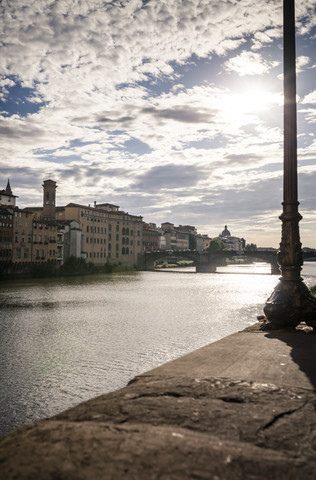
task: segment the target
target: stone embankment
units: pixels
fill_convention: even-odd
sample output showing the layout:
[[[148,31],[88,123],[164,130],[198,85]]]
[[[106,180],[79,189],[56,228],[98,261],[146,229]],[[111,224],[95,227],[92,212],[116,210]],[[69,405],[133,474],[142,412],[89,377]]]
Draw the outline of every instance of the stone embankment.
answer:
[[[315,479],[316,465],[316,335],[303,328],[293,331],[263,332],[256,326],[230,336],[137,377],[125,388],[93,399],[47,420],[23,427],[0,440],[0,472],[3,479],[56,479],[60,480],[141,479],[147,480],[226,479]]]

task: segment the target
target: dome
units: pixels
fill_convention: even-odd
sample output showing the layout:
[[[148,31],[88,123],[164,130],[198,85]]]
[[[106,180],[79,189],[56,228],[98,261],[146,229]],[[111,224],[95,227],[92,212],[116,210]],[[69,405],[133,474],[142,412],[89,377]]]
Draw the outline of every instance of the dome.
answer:
[[[222,232],[221,236],[223,236],[227,237],[231,236],[231,235],[228,229],[227,230],[227,225],[225,225],[225,228]]]

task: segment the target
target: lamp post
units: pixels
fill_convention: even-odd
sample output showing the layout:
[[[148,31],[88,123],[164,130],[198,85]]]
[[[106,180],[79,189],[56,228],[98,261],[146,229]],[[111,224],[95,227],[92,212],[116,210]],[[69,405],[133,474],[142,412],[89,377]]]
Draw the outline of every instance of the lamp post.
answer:
[[[310,294],[300,275],[303,263],[303,256],[301,246],[299,230],[299,222],[302,218],[298,211],[297,176],[297,129],[296,106],[296,79],[295,28],[295,0],[283,0],[284,58],[284,169],[283,192],[283,212],[280,217],[282,224],[282,235],[278,257],[278,261],[282,275],[278,284],[266,303],[264,311],[268,321],[262,328],[268,330],[290,327],[296,327],[300,322],[305,321],[307,325],[312,326],[316,331],[316,298]]]

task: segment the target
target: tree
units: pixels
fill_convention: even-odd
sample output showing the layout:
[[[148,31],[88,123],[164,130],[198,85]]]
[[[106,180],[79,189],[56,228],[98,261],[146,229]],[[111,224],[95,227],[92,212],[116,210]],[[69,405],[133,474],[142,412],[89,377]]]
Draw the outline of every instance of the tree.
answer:
[[[225,244],[219,239],[218,238],[214,238],[210,240],[209,248],[208,246],[207,250],[213,252],[226,250]]]
[[[257,251],[257,245],[252,243],[251,244],[247,244],[245,247],[245,251]]]

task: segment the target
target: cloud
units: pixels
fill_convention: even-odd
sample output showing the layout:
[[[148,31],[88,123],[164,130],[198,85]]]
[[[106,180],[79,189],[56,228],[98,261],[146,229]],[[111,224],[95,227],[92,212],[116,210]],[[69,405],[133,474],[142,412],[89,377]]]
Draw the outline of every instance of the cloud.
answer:
[[[276,78],[281,53],[280,49],[282,6],[280,1],[224,0],[218,2],[206,0],[131,0],[127,2],[50,0],[4,2],[0,23],[2,47],[0,62],[0,93],[3,103],[0,125],[2,141],[1,171],[9,174],[13,186],[18,185],[19,202],[42,201],[41,184],[44,178],[55,176],[58,183],[59,205],[74,200],[91,204],[96,199],[113,202],[139,214],[146,213],[148,222],[168,213],[169,221],[188,223],[199,217],[199,225],[210,229],[211,217],[220,224],[224,214],[237,224],[238,212],[243,211],[246,219],[239,219],[245,229],[254,228],[254,218],[261,229],[268,228],[274,195],[266,199],[259,183],[273,189],[281,173],[270,168],[282,159],[282,109],[280,105],[281,82]],[[314,0],[297,0],[297,24],[304,54],[297,60],[306,77],[316,60],[308,41],[315,24]],[[313,79],[299,91],[305,116],[301,128],[312,127],[315,120]],[[316,159],[315,147],[311,141],[300,150],[300,158]],[[260,212],[264,208],[265,220]]]
[[[224,67],[227,71],[236,72],[239,76],[254,75],[260,75],[268,73],[270,70],[279,64],[278,62],[270,62],[264,59],[261,54],[256,53],[249,51],[244,51],[239,55],[230,59],[224,63]]]
[[[316,104],[316,89],[305,96],[300,102],[300,103],[305,104]]]
[[[202,179],[204,174],[203,169],[200,169],[196,166],[183,166],[171,164],[167,164],[165,165],[152,168],[137,178],[134,184],[134,188],[141,190],[150,191],[180,190],[186,188],[194,186]]]
[[[310,63],[310,58],[307,56],[298,56],[296,60],[296,72],[299,73],[300,73],[304,71],[304,67]]]
[[[188,123],[208,123],[211,121],[211,117],[210,112],[200,110],[195,108],[195,109],[187,105],[188,106],[176,106],[172,108],[168,109],[158,109],[153,107],[149,107],[142,109],[141,113],[150,114],[157,118],[172,120],[179,122]]]

